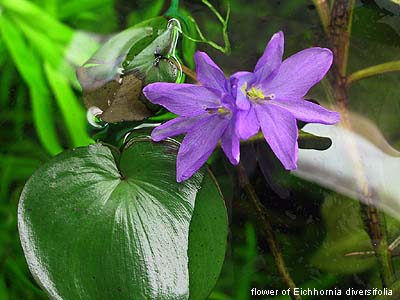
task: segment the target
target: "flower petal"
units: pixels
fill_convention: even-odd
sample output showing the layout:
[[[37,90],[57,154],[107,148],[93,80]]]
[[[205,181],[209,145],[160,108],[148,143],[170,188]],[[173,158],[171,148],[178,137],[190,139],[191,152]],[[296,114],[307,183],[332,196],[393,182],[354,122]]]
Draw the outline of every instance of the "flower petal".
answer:
[[[283,108],[288,111],[297,119],[302,121],[314,123],[329,124],[334,124],[340,121],[340,115],[336,112],[328,110],[317,104],[301,99],[296,100],[271,100],[269,103]]]
[[[220,96],[206,87],[192,84],[181,84],[157,82],[147,85],[143,90],[144,95],[153,103],[161,105],[173,113],[183,116],[196,116],[204,113],[206,108],[218,108],[221,104]]]
[[[236,120],[236,129],[237,133],[242,140],[246,140],[257,133],[258,133],[260,127],[258,121],[258,120],[254,109],[252,105],[248,110],[239,110],[237,111]]]
[[[291,113],[280,107],[271,105],[256,105],[255,109],[262,131],[267,142],[275,154],[287,170],[297,169],[298,143],[297,144],[298,130],[296,124],[296,120]]]
[[[282,31],[281,31],[274,34],[268,43],[265,49],[263,54],[257,63],[254,71],[257,79],[257,82],[261,82],[267,78],[272,73],[277,70],[281,64],[284,48],[284,36]]]
[[[208,55],[204,52],[197,51],[194,56],[194,58],[196,65],[196,72],[198,81],[204,86],[217,90],[221,92],[227,92],[227,80],[223,72],[212,60]]]
[[[329,49],[323,48],[309,48],[295,54],[283,61],[275,77],[269,81],[269,79],[262,84],[267,93],[274,93],[277,99],[298,99],[303,97],[309,90],[312,87],[322,79],[328,71],[332,63],[333,55]]]
[[[207,117],[207,114],[199,116],[193,117],[178,117],[163,124],[154,128],[151,134],[152,140],[157,142],[166,139],[166,138],[176,136],[188,132],[193,125],[202,118]]]
[[[197,122],[187,134],[183,140],[178,152],[177,161],[177,181],[181,182],[191,177],[207,160],[212,153],[228,124],[229,120],[221,118],[218,114],[214,114]]]
[[[230,162],[234,165],[238,165],[240,158],[240,141],[238,136],[235,131],[235,123],[231,121],[221,138],[221,145],[224,152],[228,158]]]
[[[250,87],[254,80],[254,74],[250,72],[246,72],[242,71],[244,72],[238,72],[232,75],[231,77],[231,81],[235,83],[233,87],[232,88],[233,92],[236,97],[236,103],[237,107],[241,109],[246,110],[250,108],[251,104],[248,98],[247,97],[245,89],[248,87]]]

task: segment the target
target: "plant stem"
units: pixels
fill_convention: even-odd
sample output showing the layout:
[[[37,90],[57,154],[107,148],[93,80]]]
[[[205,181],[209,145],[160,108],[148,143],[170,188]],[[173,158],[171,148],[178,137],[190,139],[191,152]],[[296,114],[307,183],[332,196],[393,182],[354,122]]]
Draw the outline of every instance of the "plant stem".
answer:
[[[351,131],[352,127],[347,107],[349,88],[349,82],[346,76],[350,41],[352,18],[355,0],[336,0],[332,8],[331,19],[329,30],[329,36],[335,59],[334,62],[334,81],[333,85],[335,98],[338,104],[338,108],[341,114],[341,125]],[[356,143],[351,139],[347,139],[348,149],[352,159],[357,176],[357,187],[360,197],[366,204],[360,203],[365,228],[370,238],[378,264],[383,287],[387,287],[393,282],[393,267],[391,259],[391,253],[388,248],[386,225],[384,215],[379,212],[373,202],[372,193],[367,179],[365,175],[364,168],[359,158],[360,154]]]
[[[391,251],[389,251],[389,247],[387,239],[387,232],[385,218],[384,214],[379,212],[375,206],[371,205],[362,205],[361,207],[364,224],[371,239],[371,241],[375,251],[375,255],[378,261],[378,266],[380,270],[380,274],[382,283],[382,287],[390,287],[394,280],[394,275],[393,266],[391,261],[392,257]]]
[[[325,32],[326,33],[328,33],[328,29],[330,21],[330,11],[329,4],[327,0],[313,0],[313,2],[316,8],[318,13]]]
[[[334,82],[335,100],[341,105],[345,107],[347,106],[348,90],[347,80],[346,76],[348,60],[348,55],[350,42],[351,26],[352,16],[355,0],[336,0],[332,8],[329,29],[329,39],[334,55],[334,74],[335,78]]]
[[[288,271],[281,251],[278,242],[274,233],[272,227],[268,213],[266,209],[258,197],[253,187],[250,183],[245,170],[243,166],[239,163],[237,167],[237,171],[238,175],[239,183],[242,188],[251,202],[258,217],[260,222],[261,227],[267,241],[276,265],[279,274],[283,282],[291,291],[290,295],[293,300],[301,300],[301,297],[293,293],[296,286]]]
[[[197,77],[195,72],[191,70],[191,69],[184,65],[181,65],[182,72],[190,78],[196,83],[198,83]]]
[[[357,71],[348,76],[347,81],[348,84],[352,83],[355,81],[372,76],[381,74],[389,72],[400,71],[400,60],[396,61],[393,61],[373,66]]]

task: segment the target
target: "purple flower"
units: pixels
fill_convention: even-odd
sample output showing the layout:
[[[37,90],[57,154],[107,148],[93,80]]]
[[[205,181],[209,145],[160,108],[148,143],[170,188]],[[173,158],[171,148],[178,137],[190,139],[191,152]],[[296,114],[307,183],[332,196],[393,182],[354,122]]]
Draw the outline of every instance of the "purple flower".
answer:
[[[331,66],[333,58],[332,52],[325,48],[309,48],[294,54],[282,62],[284,43],[283,32],[277,32],[270,40],[262,56],[257,63],[254,72],[239,72],[231,76],[237,81],[236,91],[237,119],[237,133],[241,139],[247,139],[258,132],[260,127],[267,142],[286,169],[297,169],[298,137],[298,129],[296,123],[296,119],[308,122],[327,124],[333,124],[338,122],[340,118],[338,113],[326,109],[318,105],[302,99],[310,89],[323,78]]]
[[[188,84],[163,83],[159,82],[148,85],[142,90],[146,97],[152,102],[163,106],[170,111],[180,116],[157,127],[153,130],[151,136],[154,141],[160,141],[170,137],[186,133],[178,152],[177,161],[177,181],[181,182],[191,177],[208,159],[220,140],[222,148],[232,164],[238,164],[240,155],[239,140],[235,130],[236,110],[231,91],[231,85],[220,68],[212,61],[206,53],[198,52],[195,55],[197,78],[202,85]]]

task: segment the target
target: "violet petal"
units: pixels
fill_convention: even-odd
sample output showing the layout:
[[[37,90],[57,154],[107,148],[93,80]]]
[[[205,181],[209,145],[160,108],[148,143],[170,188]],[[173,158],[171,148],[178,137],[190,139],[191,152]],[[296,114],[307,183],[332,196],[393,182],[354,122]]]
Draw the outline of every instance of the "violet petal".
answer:
[[[328,110],[319,105],[313,103],[302,99],[296,100],[271,100],[269,103],[280,107],[290,112],[296,119],[307,122],[326,124],[334,124],[340,121],[340,115],[336,112]]]
[[[204,86],[217,90],[223,93],[227,91],[227,80],[223,72],[212,60],[208,55],[204,52],[197,51],[194,56],[194,58],[196,65],[196,72],[198,81]]]
[[[282,31],[281,31],[274,34],[268,43],[265,49],[263,54],[257,63],[254,72],[256,77],[257,82],[261,82],[266,79],[270,75],[279,69],[280,64],[281,65],[284,48],[284,36]]]
[[[197,122],[186,135],[182,142],[181,146],[180,146],[177,158],[177,181],[181,182],[191,177],[207,160],[212,153],[227,126],[229,122],[229,119],[223,119],[218,114],[214,114]]]
[[[323,48],[309,48],[295,54],[283,61],[275,77],[262,83],[264,90],[268,93],[274,93],[277,99],[299,99],[306,95],[310,88],[312,87],[322,79],[328,71],[332,63],[333,55],[329,49]]]
[[[188,132],[195,122],[199,121],[200,119],[209,116],[206,114],[198,116],[192,117],[178,117],[163,124],[154,128],[151,134],[152,140],[156,141],[160,141],[166,139],[166,138],[176,136]]]
[[[181,84],[158,82],[147,85],[143,90],[144,95],[153,103],[161,105],[170,111],[181,116],[196,116],[204,113],[206,108],[217,108],[221,105],[220,96],[213,92],[213,91],[202,86],[191,84]]]
[[[258,133],[260,127],[258,121],[255,111],[255,110],[252,105],[248,110],[239,110],[237,111],[236,120],[236,129],[237,133],[242,140],[246,140],[257,133]]]
[[[246,72],[244,71],[242,72],[238,72],[234,74],[231,76],[231,80],[234,80],[236,87],[232,90],[236,90],[236,104],[239,109],[246,110],[250,108],[251,104],[248,98],[247,97],[245,89],[246,87],[250,87],[254,80],[254,74],[250,72]]]
[[[238,165],[240,158],[240,141],[238,135],[236,134],[234,122],[230,122],[221,138],[221,145],[224,152],[228,158],[230,162],[234,165]]]
[[[296,120],[291,113],[280,107],[271,105],[256,105],[255,109],[256,111],[257,117],[260,123],[262,131],[267,142],[270,146],[272,150],[287,170],[297,169],[297,165],[298,145],[297,141],[298,135],[298,130],[296,124]]]

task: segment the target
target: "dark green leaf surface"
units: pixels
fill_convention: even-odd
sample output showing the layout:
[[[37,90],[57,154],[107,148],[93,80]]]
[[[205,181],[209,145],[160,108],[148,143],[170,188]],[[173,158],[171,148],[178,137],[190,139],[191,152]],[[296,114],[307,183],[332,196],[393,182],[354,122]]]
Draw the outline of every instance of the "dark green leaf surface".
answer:
[[[228,223],[226,207],[221,194],[213,176],[205,176],[202,183],[202,187],[197,196],[192,221],[190,226],[189,247],[188,253],[189,257],[190,291],[190,300],[204,300],[212,290],[216,283],[219,277],[224,260],[227,245]]]
[[[198,172],[192,179],[179,184],[175,180],[175,174],[176,144],[172,142],[153,143],[145,139],[135,139],[119,158],[119,169],[109,148],[98,144],[65,152],[46,164],[33,175],[24,188],[19,205],[19,227],[22,244],[31,271],[37,280],[53,299],[73,300],[80,299],[96,300],[155,299],[165,300],[189,299],[188,243],[189,227],[196,197],[204,176],[204,172]],[[226,211],[214,183],[207,181],[199,194],[200,212],[194,224],[203,224],[206,212],[213,219],[212,224],[221,226],[213,237],[200,237],[211,229],[200,229],[192,224],[190,230],[204,242],[216,241],[215,245],[201,245],[190,248],[190,252],[201,260],[192,259],[190,266],[199,266],[201,261],[208,256],[211,260],[207,263],[216,265],[189,274],[195,278],[204,274],[210,276],[210,283],[195,287],[209,293],[219,272],[224,251],[226,234]],[[206,202],[216,208],[216,213],[207,212]],[[216,252],[214,256],[207,252],[211,249]],[[216,221],[217,216],[224,219]],[[195,243],[197,238],[191,238]]]

